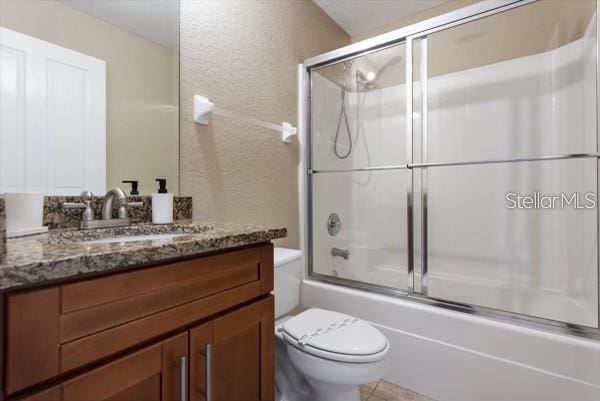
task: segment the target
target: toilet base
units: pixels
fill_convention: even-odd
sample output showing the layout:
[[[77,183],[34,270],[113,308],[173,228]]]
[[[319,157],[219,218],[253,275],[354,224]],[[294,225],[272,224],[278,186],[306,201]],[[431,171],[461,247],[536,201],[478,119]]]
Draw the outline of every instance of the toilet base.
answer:
[[[313,389],[314,401],[360,401],[359,387],[351,385],[341,385],[323,382],[312,379],[307,379]]]

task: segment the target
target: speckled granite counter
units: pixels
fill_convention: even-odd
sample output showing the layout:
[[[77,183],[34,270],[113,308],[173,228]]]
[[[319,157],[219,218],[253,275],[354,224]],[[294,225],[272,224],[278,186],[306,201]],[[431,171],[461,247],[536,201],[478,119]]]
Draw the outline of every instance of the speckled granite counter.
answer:
[[[120,228],[78,231],[56,230],[46,234],[8,240],[6,257],[0,262],[0,291],[6,291],[25,286],[34,286],[90,274],[112,271],[120,271],[126,269],[173,259],[264,242],[284,237],[288,234],[285,228],[234,224],[178,222],[172,225],[160,226],[144,224]],[[91,244],[84,241],[100,239],[105,237],[133,235],[162,234],[167,233],[186,234],[171,239],[149,240],[126,242]]]

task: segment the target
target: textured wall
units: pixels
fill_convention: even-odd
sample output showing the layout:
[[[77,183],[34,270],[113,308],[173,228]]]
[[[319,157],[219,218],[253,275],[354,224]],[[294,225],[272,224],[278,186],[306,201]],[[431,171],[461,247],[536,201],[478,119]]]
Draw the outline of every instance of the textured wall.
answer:
[[[183,0],[181,6],[181,73],[180,162],[181,194],[194,196],[194,218],[204,220],[285,225],[288,229],[289,237],[280,243],[285,246],[298,247],[298,186],[297,182],[298,148],[297,141],[290,145],[283,144],[278,133],[218,116],[207,127],[194,124],[192,118],[193,95],[198,94],[206,96],[219,107],[232,110],[267,121],[278,122],[288,121],[297,126],[297,64],[309,57],[349,44],[350,37],[311,1],[195,1]]]

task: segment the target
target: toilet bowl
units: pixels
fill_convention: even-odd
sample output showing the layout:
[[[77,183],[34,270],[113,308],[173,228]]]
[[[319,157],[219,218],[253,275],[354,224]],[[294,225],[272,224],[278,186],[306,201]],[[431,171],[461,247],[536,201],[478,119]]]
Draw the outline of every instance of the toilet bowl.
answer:
[[[387,338],[376,328],[370,324],[352,316],[332,311],[316,308],[309,309],[295,316],[280,318],[298,305],[303,264],[301,251],[275,248],[275,300],[277,337],[284,342],[288,361],[303,375],[312,388],[312,400],[321,401],[360,401],[358,386],[382,379],[387,367],[387,356],[390,347]]]

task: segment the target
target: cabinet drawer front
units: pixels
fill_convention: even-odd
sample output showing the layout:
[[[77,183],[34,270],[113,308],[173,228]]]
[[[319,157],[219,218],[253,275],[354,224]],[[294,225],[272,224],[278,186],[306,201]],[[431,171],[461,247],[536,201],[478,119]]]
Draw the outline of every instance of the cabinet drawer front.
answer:
[[[196,277],[165,287],[149,292],[101,304],[61,315],[60,324],[60,332],[61,344],[70,341],[172,308],[224,291],[249,283],[259,281],[259,262],[251,261],[243,261],[244,264],[227,266],[223,268],[216,266],[214,272],[203,268]]]
[[[65,314],[75,311],[117,301],[122,299],[167,289],[174,286],[180,286],[188,281],[201,280],[221,271],[227,272],[232,268],[243,266],[260,266],[260,248],[252,248],[243,250],[168,264],[156,267],[113,275],[102,278],[94,279],[63,286],[61,297],[61,312]]]
[[[244,250],[161,266],[157,267],[64,286],[61,295],[60,341],[64,343],[120,325],[227,290],[265,279],[261,272],[264,268],[261,256],[263,247]]]

